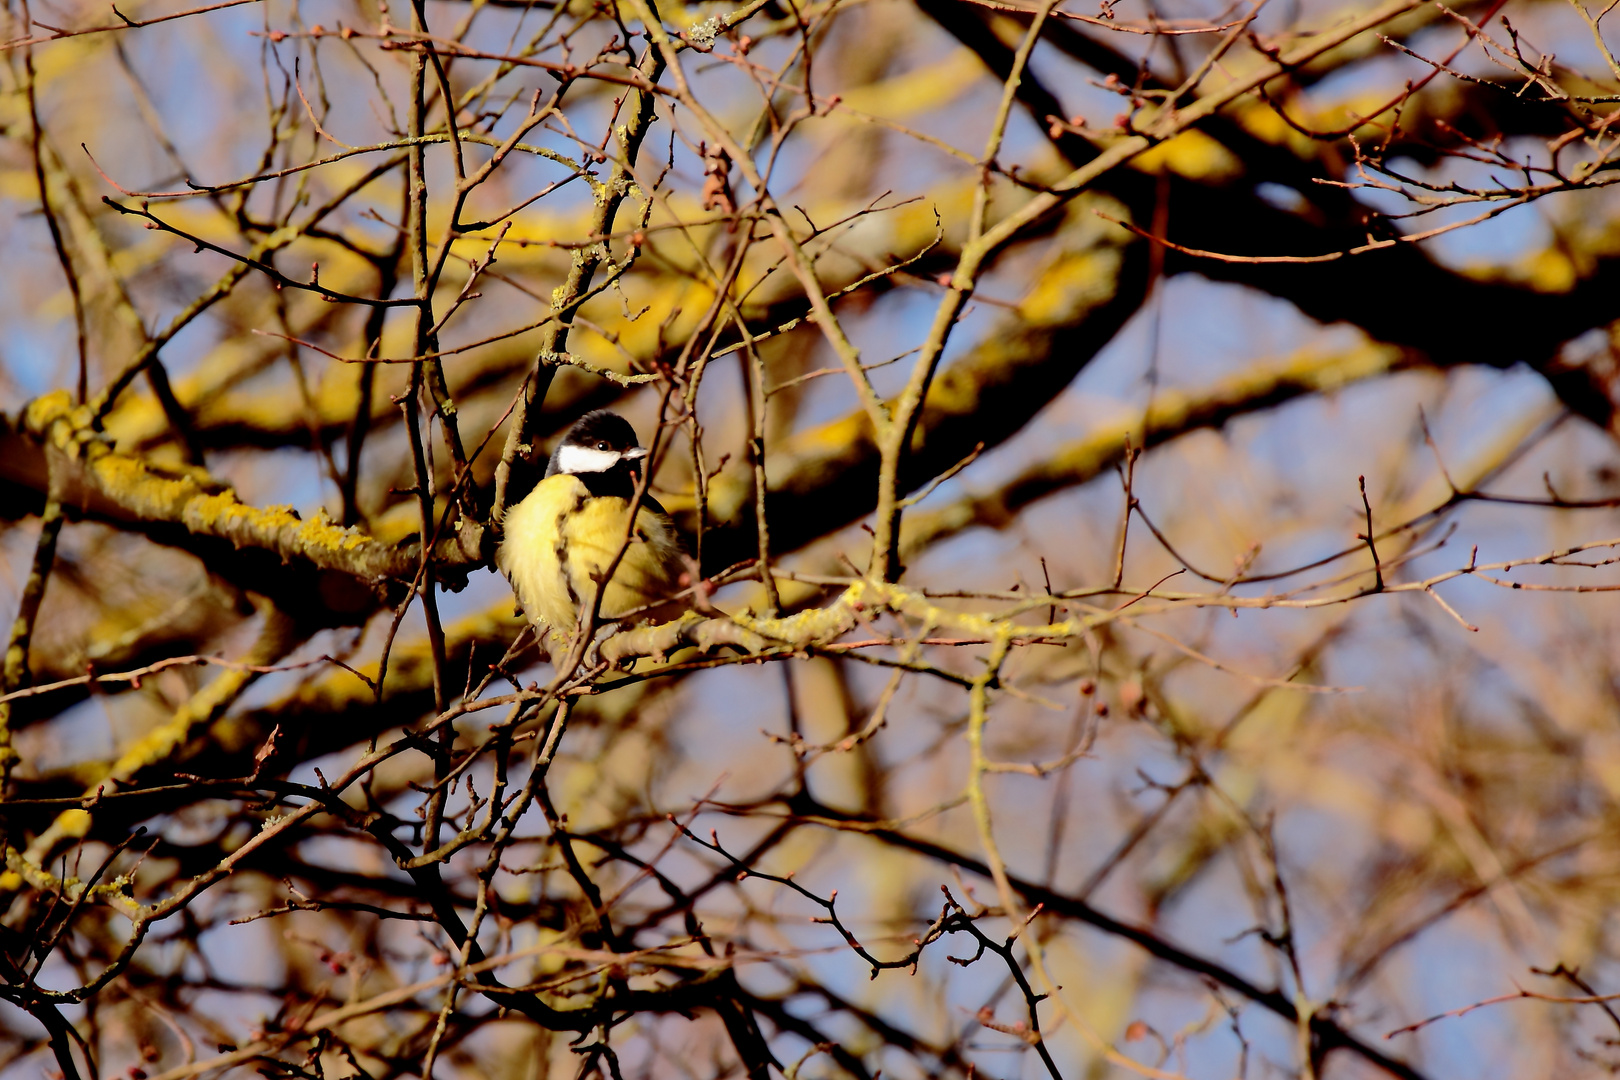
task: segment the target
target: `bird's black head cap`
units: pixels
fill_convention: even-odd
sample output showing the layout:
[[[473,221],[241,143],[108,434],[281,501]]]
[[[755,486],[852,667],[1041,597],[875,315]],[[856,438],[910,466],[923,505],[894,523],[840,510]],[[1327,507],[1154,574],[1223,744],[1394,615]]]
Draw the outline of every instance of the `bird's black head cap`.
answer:
[[[563,472],[578,476],[596,493],[623,494],[633,488],[640,460],[648,453],[640,446],[634,429],[625,419],[608,410],[596,410],[582,417],[568,430],[551,455],[546,475],[550,477]]]
[[[586,414],[573,424],[563,438],[562,443],[602,450],[622,452],[634,449],[640,445],[634,428],[619,415],[609,410],[601,409]]]

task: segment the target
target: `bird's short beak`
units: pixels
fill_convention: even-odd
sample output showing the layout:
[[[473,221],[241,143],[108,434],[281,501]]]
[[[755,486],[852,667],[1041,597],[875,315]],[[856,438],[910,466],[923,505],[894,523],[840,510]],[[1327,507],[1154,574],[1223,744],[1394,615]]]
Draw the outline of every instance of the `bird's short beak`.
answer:
[[[648,454],[647,448],[637,446],[621,452],[621,458],[625,460],[637,460],[645,458]]]

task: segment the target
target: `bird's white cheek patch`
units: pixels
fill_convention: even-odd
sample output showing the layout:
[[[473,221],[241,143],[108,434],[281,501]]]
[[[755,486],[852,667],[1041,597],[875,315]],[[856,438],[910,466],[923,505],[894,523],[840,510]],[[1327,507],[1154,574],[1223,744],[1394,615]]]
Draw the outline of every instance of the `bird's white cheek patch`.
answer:
[[[620,452],[599,450],[594,448],[572,445],[564,445],[559,449],[557,461],[560,472],[572,474],[605,472],[611,469],[621,461]]]

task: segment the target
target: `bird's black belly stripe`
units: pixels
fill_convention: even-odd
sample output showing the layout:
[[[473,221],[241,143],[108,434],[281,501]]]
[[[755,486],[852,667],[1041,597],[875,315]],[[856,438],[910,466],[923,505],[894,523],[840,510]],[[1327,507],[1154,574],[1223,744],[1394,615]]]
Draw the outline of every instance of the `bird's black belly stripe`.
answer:
[[[565,534],[565,522],[579,513],[583,508],[588,497],[588,493],[578,493],[572,506],[558,516],[555,529],[554,554],[557,560],[562,586],[568,597],[571,606],[577,611],[582,605],[582,600],[574,586],[569,565],[568,543]]]

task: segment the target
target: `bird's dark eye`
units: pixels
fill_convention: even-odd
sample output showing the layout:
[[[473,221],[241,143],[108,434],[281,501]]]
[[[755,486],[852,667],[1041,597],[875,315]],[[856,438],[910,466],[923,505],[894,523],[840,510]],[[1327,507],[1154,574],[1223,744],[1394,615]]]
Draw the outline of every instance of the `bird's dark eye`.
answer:
[[[609,450],[609,445],[607,441],[603,440],[599,440],[596,447],[598,450],[605,451]]]

